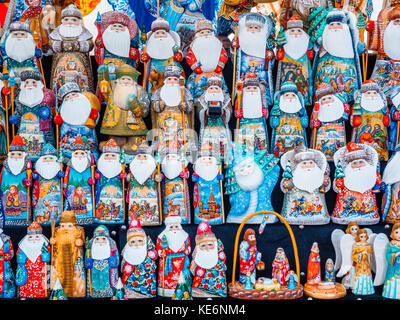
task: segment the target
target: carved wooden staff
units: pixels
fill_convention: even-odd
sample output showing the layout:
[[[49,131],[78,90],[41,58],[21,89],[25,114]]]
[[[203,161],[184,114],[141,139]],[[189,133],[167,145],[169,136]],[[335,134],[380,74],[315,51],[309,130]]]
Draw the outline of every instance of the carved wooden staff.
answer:
[[[91,270],[92,269],[88,268],[88,275],[89,289],[89,293],[90,297],[92,296],[92,292],[91,277]],[[88,237],[86,237],[85,245],[86,249],[86,257],[89,258],[90,256],[89,249],[90,251],[90,246]]]
[[[61,199],[60,216],[63,211],[63,192],[63,185],[64,179],[62,176],[60,180],[61,185],[60,188],[61,195]],[[60,163],[60,170],[63,171],[63,156],[62,149],[58,149],[58,152],[59,156],[58,160]]]
[[[122,191],[123,209],[123,221],[125,221],[125,210],[126,206],[125,192],[125,176],[122,180]],[[122,171],[121,171],[124,176],[126,170],[125,169],[125,154],[123,149],[121,146],[120,156],[120,160]]]
[[[232,99],[234,99],[235,95],[235,91],[236,73],[236,64],[237,54],[237,50],[239,47],[238,39],[237,34],[238,23],[239,19],[238,16],[238,12],[236,12],[234,20],[234,38],[232,44],[233,49],[234,47],[233,65],[233,69],[232,88]]]
[[[54,118],[58,118],[59,112],[58,94],[58,89],[56,84],[55,89],[55,105],[56,117]],[[57,120],[56,125],[56,147],[58,151],[59,149],[59,125]]]
[[[5,106],[4,104],[5,110],[5,122],[6,126],[5,127],[6,132],[7,150],[7,154],[9,151],[9,143],[10,145],[9,136],[9,126],[8,107],[9,109],[8,102],[8,89],[9,91],[8,84],[8,80],[9,76],[7,66],[8,65],[4,64],[3,73],[3,77],[2,75],[4,86],[3,90],[4,98]]]
[[[236,104],[235,108],[237,111],[239,113],[241,109],[241,99],[243,87],[242,81],[240,79],[237,84],[237,89]],[[237,117],[236,130],[236,135],[235,140],[237,143],[238,139],[239,129],[240,119],[241,118]]]
[[[313,121],[314,121],[318,120],[319,104],[317,101],[314,106],[314,117]],[[312,148],[316,149],[315,148],[316,138],[318,128],[313,127],[313,133]]]
[[[30,187],[28,183],[27,192],[27,199],[26,204],[27,208],[26,209],[27,215],[26,219],[27,223],[29,221],[30,211]],[[26,170],[27,180],[30,181],[31,181],[32,177],[32,163],[30,159],[27,160]]]
[[[158,183],[158,195],[159,209],[160,225],[163,219],[162,210],[161,187],[161,179]],[[160,176],[161,173],[160,166],[161,161],[159,153],[157,151],[156,155],[157,171],[158,176]]]
[[[221,210],[222,218],[223,223],[225,223],[224,204],[224,200],[223,185],[223,180],[221,180],[219,181],[220,185],[221,201],[221,206],[222,212]],[[223,165],[219,164],[219,174],[223,175],[222,174],[222,166]]]
[[[91,166],[90,164],[91,170],[91,175],[93,183],[91,187],[92,191],[92,207],[93,205],[92,212],[93,219],[95,216],[95,180],[95,165],[96,167],[94,155],[92,153],[91,158]]]
[[[144,67],[143,74],[142,82],[142,86],[146,92],[147,88],[147,60],[146,45],[147,37],[144,23],[143,22],[140,38],[140,40],[142,44],[142,50],[141,59],[143,63]]]
[[[12,71],[11,71],[9,79],[9,84],[11,92],[11,99],[10,97],[11,103],[11,115],[14,116],[15,100],[15,85],[16,87],[14,75]],[[15,126],[16,125],[12,124],[12,140],[15,134]]]
[[[54,245],[51,245],[51,256],[50,275],[50,288],[52,291],[55,283],[55,281],[53,281],[53,286],[51,286],[51,282],[54,278],[54,256],[53,251],[54,253]],[[54,209],[53,207],[53,209],[50,216],[51,232],[51,238],[55,239],[54,238],[55,231],[56,215]]]
[[[186,128],[185,117],[185,113],[182,109],[182,118],[183,138],[183,147],[184,153],[181,159],[182,163],[182,172],[186,173],[185,172],[185,168],[186,150]],[[180,81],[181,95],[181,102],[184,103],[184,90],[185,88],[184,83],[185,79],[181,76],[179,80]],[[184,200],[185,212],[186,210],[187,203],[186,194],[186,188],[185,179],[183,179],[183,184]]]

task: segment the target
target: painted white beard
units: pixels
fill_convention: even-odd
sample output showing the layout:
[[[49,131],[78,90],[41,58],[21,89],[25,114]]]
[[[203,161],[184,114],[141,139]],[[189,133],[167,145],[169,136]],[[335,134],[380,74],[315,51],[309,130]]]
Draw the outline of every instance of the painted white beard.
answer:
[[[289,101],[283,98],[283,96],[281,96],[279,106],[281,111],[288,113],[295,113],[299,111],[302,107],[302,106],[298,97],[296,95],[295,101],[293,101],[289,102]]]
[[[324,180],[324,173],[317,165],[309,171],[307,171],[298,165],[293,173],[293,183],[298,189],[307,191],[311,193],[322,185]]]
[[[303,31],[301,35],[300,36],[296,35],[289,35],[289,31],[286,31],[285,34],[286,40],[287,38],[287,42],[283,47],[286,54],[292,58],[296,60],[304,56],[304,55],[307,51],[309,43],[309,35]]]
[[[82,26],[83,25],[74,26],[76,25],[65,25],[61,24],[60,26],[59,24],[59,32],[62,37],[68,38],[77,37],[81,34],[83,29]]]
[[[164,158],[161,165],[163,173],[169,180],[173,179],[179,176],[182,171],[182,162],[181,162],[177,160],[165,160]]]
[[[60,109],[60,114],[64,122],[65,122],[71,125],[84,125],[89,117],[91,110],[91,106],[90,102],[83,94],[79,93],[77,98],[76,98],[63,102]]]
[[[344,179],[344,185],[350,190],[358,192],[363,193],[368,190],[373,188],[376,182],[376,168],[368,164],[360,169],[362,170],[356,169],[357,170],[352,169],[350,165],[347,165],[344,171],[345,176]]]
[[[97,167],[102,174],[107,178],[112,178],[120,174],[122,170],[122,166],[120,162],[119,163],[120,157],[121,156],[117,155],[117,159],[107,160],[104,158],[104,154],[102,154],[98,160],[97,163]]]
[[[43,88],[44,87],[43,83],[39,83],[37,87],[30,87],[28,88],[24,87],[26,81],[22,81],[20,87],[21,89],[18,98],[21,103],[29,107],[32,107],[37,105],[42,102],[44,97]]]
[[[392,184],[396,183],[400,181],[400,169],[399,171],[400,165],[400,152],[398,151],[387,164],[383,173],[382,180],[387,184]]]
[[[337,120],[343,116],[344,110],[344,106],[340,99],[335,96],[333,96],[335,101],[333,103],[325,104],[321,104],[320,102],[320,108],[318,114],[318,119],[323,122],[329,122]]]
[[[154,171],[156,167],[156,163],[154,157],[150,157],[146,160],[139,160],[136,158],[133,159],[129,165],[130,171],[136,180],[141,184],[142,184],[151,176]]]
[[[9,168],[12,174],[17,175],[20,173],[23,168],[25,164],[25,159],[26,155],[24,155],[22,159],[16,159],[8,157],[8,160],[7,160]]]
[[[195,37],[191,45],[191,48],[198,62],[200,62],[203,72],[210,72],[214,71],[218,64],[220,55],[221,54],[222,44],[218,38],[213,35],[209,36],[203,37]]]
[[[41,254],[41,250],[44,243],[46,242],[43,236],[44,235],[41,235],[41,239],[42,240],[33,242],[28,240],[27,236],[22,240],[19,246],[20,250],[22,250],[31,262],[34,263],[36,260]]]
[[[175,44],[175,42],[173,38],[169,33],[166,38],[154,38],[153,34],[148,40],[146,44],[146,51],[152,59],[167,59],[173,56],[173,51],[172,49]]]
[[[238,35],[240,47],[241,50],[248,55],[260,58],[265,58],[266,45],[267,35],[267,28],[263,27],[260,32],[252,33],[247,31],[244,24],[239,26],[239,30]]]
[[[160,90],[160,96],[161,100],[165,102],[167,106],[173,107],[178,106],[178,105],[181,101],[181,94],[180,87],[179,85],[171,84],[165,84]]]
[[[209,250],[202,250],[198,248],[196,251],[196,256],[195,254],[194,262],[200,267],[206,269],[210,269],[214,267],[215,267],[218,262],[218,250],[217,243],[214,248],[215,249]]]
[[[95,243],[93,242],[91,250],[91,257],[96,260],[102,260],[107,259],[109,258],[111,254],[110,249],[111,251],[110,245],[108,239],[106,244]]]
[[[206,102],[223,102],[224,100],[224,95],[222,91],[217,93],[210,93],[207,91],[206,90],[204,98]]]
[[[260,89],[258,88],[257,92],[243,92],[242,109],[243,107],[243,117],[253,119],[262,117],[262,101]]]
[[[168,246],[172,251],[177,252],[184,244],[184,243],[188,237],[188,235],[184,230],[180,229],[181,230],[173,231],[165,230],[159,235],[160,239],[164,234],[166,237],[168,242]]]
[[[216,163],[210,164],[205,164],[201,163],[198,158],[195,163],[194,167],[194,171],[203,179],[207,181],[211,181],[215,179],[219,171],[218,165]]]
[[[398,25],[394,25],[393,21],[391,21],[387,26],[384,32],[384,36],[383,43],[384,51],[389,58],[395,60],[400,60],[400,45],[399,47],[400,39],[400,26]]]
[[[384,102],[380,96],[379,96],[375,98],[366,98],[364,94],[362,94],[361,99],[361,107],[366,110],[371,112],[375,112],[380,110],[384,108],[385,106]]]
[[[40,157],[35,164],[35,168],[39,175],[45,179],[48,180],[53,179],[57,174],[60,170],[60,165],[61,164],[56,161],[50,162],[45,162],[43,161],[43,157]]]
[[[333,31],[328,29],[327,25],[323,33],[323,46],[327,52],[333,56],[337,57],[348,58],[353,58],[354,56],[353,43],[349,29],[348,25],[344,24],[342,29],[339,31]]]
[[[71,164],[73,169],[80,173],[81,173],[88,168],[89,160],[89,158],[88,157],[80,159],[79,159],[72,155],[71,160]]]
[[[28,34],[27,38],[19,40],[10,36],[7,39],[5,43],[5,49],[7,56],[16,61],[21,62],[34,57],[35,53],[36,44],[31,34]]]
[[[106,50],[115,55],[123,57],[129,57],[130,45],[130,35],[127,27],[123,32],[117,32],[111,29],[111,25],[105,29],[102,35],[104,45]]]
[[[127,86],[117,83],[113,91],[113,101],[120,109],[124,109],[124,110],[128,109],[128,96],[132,94],[136,96],[137,94],[137,89],[135,85],[131,86]]]
[[[145,244],[138,247],[130,246],[127,243],[125,246],[122,253],[123,259],[132,265],[138,265],[140,264],[146,259],[147,255],[147,238]]]
[[[263,183],[264,177],[264,176],[262,171],[257,164],[254,164],[254,169],[251,173],[247,175],[243,175],[235,174],[236,179],[238,184],[242,191],[249,192],[256,190]]]

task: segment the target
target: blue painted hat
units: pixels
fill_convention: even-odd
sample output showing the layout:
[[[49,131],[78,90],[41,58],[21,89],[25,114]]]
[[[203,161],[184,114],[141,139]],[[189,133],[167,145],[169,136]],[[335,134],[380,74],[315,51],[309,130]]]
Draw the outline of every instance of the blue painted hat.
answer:
[[[49,143],[47,143],[43,148],[41,152],[41,156],[50,155],[57,156],[57,151],[53,145]]]

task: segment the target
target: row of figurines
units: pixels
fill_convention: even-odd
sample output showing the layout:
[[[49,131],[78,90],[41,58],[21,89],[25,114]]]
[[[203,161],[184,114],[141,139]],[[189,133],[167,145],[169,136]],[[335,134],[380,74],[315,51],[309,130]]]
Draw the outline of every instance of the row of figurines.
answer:
[[[203,148],[193,166],[193,192],[189,192],[188,180],[190,176],[187,159],[176,148],[163,158],[153,155],[151,147],[142,143],[128,163],[123,151],[112,138],[104,144],[102,153],[97,162],[90,153],[88,146],[80,136],[74,142],[72,156],[66,167],[51,144],[47,144],[33,167],[32,162],[26,156],[26,144],[20,136],[16,135],[11,143],[9,155],[4,162],[0,176],[1,219],[4,226],[29,225],[31,217],[40,224],[50,224],[51,220],[58,221],[61,210],[73,210],[79,224],[123,224],[128,213],[128,223],[134,218],[138,218],[144,226],[158,225],[169,213],[174,212],[182,218],[182,224],[191,223],[191,201],[194,208],[194,223],[205,221],[212,225],[225,223],[224,194],[229,196],[230,209],[226,219],[227,223],[240,223],[255,211],[275,211],[270,198],[280,176],[280,165],[283,170],[280,188],[284,195],[281,214],[290,224],[305,225],[327,224],[330,220],[340,224],[355,222],[364,225],[377,224],[380,220],[375,193],[384,191],[382,207],[382,220],[391,223],[400,221],[400,155],[398,147],[385,168],[381,178],[379,156],[373,146],[351,142],[339,149],[334,155],[335,170],[333,183],[330,177],[330,167],[324,154],[320,151],[308,148],[301,144],[294,149],[284,153],[280,159],[265,151],[255,150],[241,144],[231,144],[231,162],[225,165],[225,176],[222,170],[222,166],[208,148]],[[334,210],[329,214],[324,195],[332,187],[337,194]],[[264,217],[251,217],[247,223],[275,223],[278,219],[270,213]]]
[[[181,227],[181,218],[173,212],[165,219],[165,229],[158,235],[156,245],[141,226],[139,219],[133,219],[126,234],[126,243],[121,253],[105,225],[98,226],[94,231],[92,240],[85,239],[84,228],[76,224],[75,214],[71,211],[63,211],[58,228],[52,228],[50,241],[43,235],[41,226],[35,220],[27,229],[27,235],[18,243],[16,276],[10,264],[14,254],[11,238],[1,232],[3,258],[1,271],[3,278],[1,298],[47,298],[61,300],[73,297],[111,298],[120,300],[150,298],[157,295],[179,300],[189,300],[193,297],[206,298],[227,297],[226,260],[223,243],[216,236],[207,222],[200,223],[197,230],[193,253],[188,233]],[[351,289],[354,295],[370,295],[375,293],[374,287],[384,284],[382,296],[386,298],[400,299],[397,288],[399,280],[400,223],[396,223],[392,229],[390,243],[385,233],[375,234],[369,229],[360,229],[356,223],[350,223],[344,233],[341,229],[334,230],[331,237],[336,252],[336,265],[330,258],[326,261],[324,282],[321,277],[321,261],[317,242],[312,245],[307,267],[307,281],[304,288],[306,294],[318,298],[338,298],[346,295],[346,289]],[[230,291],[238,288],[247,292],[285,292],[304,289],[299,280],[300,272],[291,270],[284,249],[278,248],[272,263],[272,278],[261,277],[256,279],[257,272],[266,269],[261,254],[258,250],[255,231],[249,227],[244,234],[239,250],[239,281],[233,282]],[[336,282],[336,277],[343,277],[342,284]],[[373,280],[372,271],[376,274]]]

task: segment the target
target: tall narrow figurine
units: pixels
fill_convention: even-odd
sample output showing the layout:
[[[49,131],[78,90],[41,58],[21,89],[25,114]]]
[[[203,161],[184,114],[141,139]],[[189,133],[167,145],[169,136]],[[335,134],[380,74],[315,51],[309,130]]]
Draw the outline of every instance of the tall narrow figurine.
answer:
[[[394,224],[395,223],[400,222],[400,170],[398,170],[400,163],[400,145],[398,145],[392,154],[392,156],[386,166],[382,176],[381,188],[384,193],[382,201],[382,220],[386,222]]]
[[[244,237],[243,235],[243,240],[240,244],[239,252],[240,260],[240,275],[239,280],[241,284],[245,284],[249,278],[253,286],[255,285],[256,279],[256,270],[257,266],[261,261],[262,254],[257,250],[257,243],[254,229],[248,228],[245,232]]]
[[[0,298],[14,298],[16,291],[14,280],[14,276],[13,271],[11,265],[11,261],[14,256],[14,251],[10,236],[3,233],[3,229],[0,228],[0,238],[1,242],[0,247],[0,253],[3,258],[0,262],[0,274],[1,278],[0,287]]]
[[[392,239],[387,247],[386,255],[387,263],[387,267],[385,279],[382,294],[383,297],[391,299],[400,299],[400,292],[399,288],[400,284],[400,230],[400,223],[395,223],[392,229],[390,236]]]

